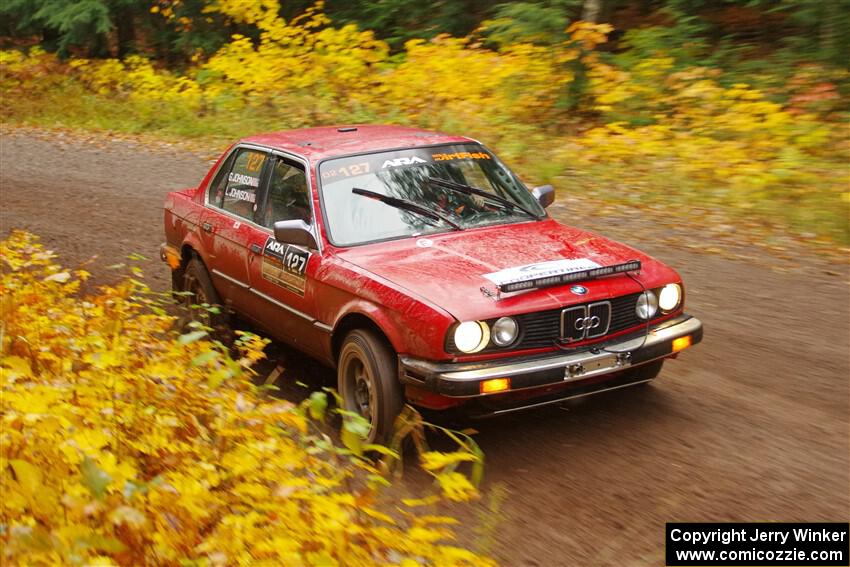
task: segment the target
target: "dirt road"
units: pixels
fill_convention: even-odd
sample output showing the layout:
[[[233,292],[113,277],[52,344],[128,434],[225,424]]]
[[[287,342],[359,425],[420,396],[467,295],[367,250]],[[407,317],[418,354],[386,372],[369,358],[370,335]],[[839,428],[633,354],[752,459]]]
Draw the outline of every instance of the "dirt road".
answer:
[[[668,364],[655,385],[590,398],[582,402],[477,423],[478,440],[487,455],[486,486],[505,485],[510,493],[501,510],[503,520],[495,532],[495,556],[507,565],[663,565],[664,524],[668,521],[847,521],[850,516],[850,406],[850,297],[847,267],[831,267],[815,259],[796,265],[755,252],[755,262],[732,261],[694,249],[694,243],[711,245],[699,220],[677,219],[682,247],[671,247],[667,230],[626,212],[595,218],[593,210],[579,200],[560,199],[552,213],[640,247],[679,268],[688,286],[688,311],[702,318],[706,331],[704,343]],[[133,251],[155,259],[162,236],[161,204],[166,191],[197,183],[209,165],[201,157],[163,145],[148,146],[103,138],[87,143],[50,134],[35,140],[15,133],[4,135],[0,146],[0,228],[3,234],[16,227],[36,232],[71,266],[97,253],[100,267],[120,262]],[[296,354],[278,347],[271,356],[286,360],[290,381],[312,375],[311,384],[332,377],[308,364],[298,364]],[[165,289],[168,272],[154,260],[147,270],[150,284]],[[479,509],[460,513],[472,524]],[[99,267],[95,275],[108,278],[111,272]],[[412,477],[406,481],[412,491],[419,481]]]

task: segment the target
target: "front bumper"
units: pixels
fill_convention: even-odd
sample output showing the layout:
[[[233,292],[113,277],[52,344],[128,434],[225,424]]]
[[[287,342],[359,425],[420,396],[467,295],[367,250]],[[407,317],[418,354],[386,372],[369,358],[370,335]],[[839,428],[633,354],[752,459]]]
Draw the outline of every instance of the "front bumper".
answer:
[[[510,378],[510,392],[582,381],[591,377],[617,373],[629,368],[670,356],[678,351],[680,344],[674,350],[674,340],[679,339],[686,340],[689,347],[701,341],[703,333],[702,323],[694,317],[683,315],[630,335],[568,352],[548,353],[540,356],[508,358],[481,362],[440,363],[403,356],[399,358],[401,378],[404,382],[444,396],[462,398],[485,396],[481,391],[481,382],[499,378]],[[600,383],[600,389],[604,389],[604,383]]]

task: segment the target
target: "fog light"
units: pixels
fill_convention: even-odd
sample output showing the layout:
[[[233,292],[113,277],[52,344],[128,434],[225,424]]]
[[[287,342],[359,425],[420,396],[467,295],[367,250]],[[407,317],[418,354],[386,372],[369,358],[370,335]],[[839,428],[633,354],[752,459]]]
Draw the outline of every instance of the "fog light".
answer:
[[[692,343],[692,339],[690,335],[678,338],[677,338],[672,341],[672,352],[675,353],[689,347]]]
[[[480,382],[480,394],[490,394],[509,390],[511,385],[510,378],[497,378],[495,379],[491,379]]]

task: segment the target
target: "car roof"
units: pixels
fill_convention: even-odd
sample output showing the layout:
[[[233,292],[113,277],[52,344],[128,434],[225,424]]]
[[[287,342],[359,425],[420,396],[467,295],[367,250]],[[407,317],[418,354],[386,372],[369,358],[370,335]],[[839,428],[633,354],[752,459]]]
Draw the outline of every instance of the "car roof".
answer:
[[[307,128],[260,134],[244,138],[240,142],[256,144],[305,157],[314,163],[326,158],[384,150],[455,143],[478,143],[470,138],[421,129],[392,125],[357,125],[350,125]]]

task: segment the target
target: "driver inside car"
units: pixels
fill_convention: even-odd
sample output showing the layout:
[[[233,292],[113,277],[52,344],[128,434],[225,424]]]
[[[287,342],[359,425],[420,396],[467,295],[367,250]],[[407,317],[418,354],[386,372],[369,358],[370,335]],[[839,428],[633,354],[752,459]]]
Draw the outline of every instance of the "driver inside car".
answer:
[[[282,161],[278,161],[273,172],[269,190],[268,205],[265,211],[264,225],[272,228],[275,222],[285,220],[301,220],[309,224],[311,220],[309,204],[307,198],[307,190],[306,177],[303,171]]]

